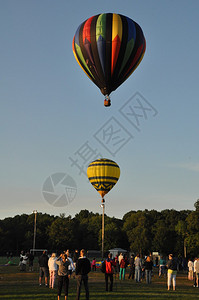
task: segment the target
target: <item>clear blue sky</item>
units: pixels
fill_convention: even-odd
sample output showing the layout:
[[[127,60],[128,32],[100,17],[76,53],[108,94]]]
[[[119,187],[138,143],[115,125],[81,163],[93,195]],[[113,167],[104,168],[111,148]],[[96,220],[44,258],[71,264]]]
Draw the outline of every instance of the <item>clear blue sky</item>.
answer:
[[[199,82],[198,78],[199,62],[198,56],[199,42],[199,0],[184,1],[180,0],[169,0],[165,1],[153,0],[96,1],[40,0],[0,1],[0,39],[1,43],[0,60],[0,125],[1,145],[0,149],[1,171],[0,190],[1,204],[0,219],[22,213],[30,214],[33,210],[56,215],[64,212],[73,216],[82,209],[101,213],[100,196],[89,183],[85,175],[86,160],[79,156],[85,145],[105,157],[116,161],[121,169],[121,176],[117,184],[106,198],[106,213],[110,216],[122,218],[125,213],[131,210],[158,209],[194,209],[193,204],[199,197],[199,145],[198,141],[199,131],[199,102],[198,93]],[[85,75],[75,60],[72,51],[72,40],[78,25],[88,18],[101,12],[111,12],[120,13],[133,19],[142,27],[146,40],[146,52],[142,62],[133,75],[111,95],[112,105],[109,109],[103,106],[104,97],[93,83]],[[42,192],[47,178],[58,173],[68,174],[76,183],[77,193],[72,202],[64,207],[57,207],[45,199]],[[145,116],[141,113],[138,129],[125,117],[125,105],[135,105],[138,98],[149,109]],[[103,133],[108,127],[120,131],[120,141],[117,145],[103,138]],[[84,169],[82,174],[77,166],[72,164],[71,159],[83,165]],[[57,186],[57,193],[61,193],[61,187]]]

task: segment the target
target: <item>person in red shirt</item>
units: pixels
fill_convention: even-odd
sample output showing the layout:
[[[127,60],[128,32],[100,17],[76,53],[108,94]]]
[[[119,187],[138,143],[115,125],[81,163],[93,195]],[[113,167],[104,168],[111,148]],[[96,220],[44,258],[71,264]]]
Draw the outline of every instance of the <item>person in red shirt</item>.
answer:
[[[105,261],[105,279],[106,287],[106,291],[108,291],[108,278],[110,278],[110,282],[109,291],[112,291],[113,287],[113,277],[114,271],[116,264],[114,260],[112,258],[112,254],[110,253],[109,252],[108,257]]]
[[[96,271],[96,259],[94,257],[91,264],[91,267],[92,271]]]

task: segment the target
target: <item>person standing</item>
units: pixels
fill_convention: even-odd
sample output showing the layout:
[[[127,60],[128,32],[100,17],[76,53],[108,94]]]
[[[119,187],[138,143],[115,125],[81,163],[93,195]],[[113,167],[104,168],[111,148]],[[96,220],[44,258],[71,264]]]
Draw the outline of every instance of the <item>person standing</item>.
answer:
[[[196,286],[198,289],[199,285],[199,258],[197,258],[197,260],[195,264],[196,276]]]
[[[52,288],[53,289],[55,284],[55,280],[57,273],[57,271],[58,267],[56,262],[57,260],[56,253],[52,253],[52,254],[48,261],[49,273],[50,278],[49,281],[49,288]]]
[[[173,258],[173,254],[170,254],[169,257],[168,264],[167,262],[168,275],[167,273],[168,279],[168,290],[170,290],[171,286],[171,280],[173,283],[173,290],[177,289],[176,288],[176,283],[177,267],[177,262],[175,258]]]
[[[193,287],[196,287],[196,268],[197,258],[195,258],[194,261],[194,274],[193,275],[194,279],[194,283]]]
[[[38,261],[40,269],[39,278],[39,284],[41,287],[42,283],[42,278],[45,277],[45,284],[47,288],[48,286],[48,279],[49,275],[48,262],[48,257],[45,250],[44,250],[41,256],[40,256]]]
[[[75,270],[75,266],[73,261],[71,257],[69,249],[66,251],[67,256],[67,260],[71,263],[70,264],[68,268],[70,277],[72,274]]]
[[[114,269],[116,265],[116,264],[112,258],[112,254],[110,253],[109,252],[108,257],[105,261],[105,277],[106,291],[108,291],[108,279],[109,277],[110,281],[109,291],[112,291],[113,289],[113,279]]]
[[[62,287],[64,287],[65,299],[66,300],[68,299],[68,292],[69,282],[68,273],[69,275],[68,267],[70,264],[71,263],[67,260],[67,256],[66,254],[62,254],[57,258],[56,263],[59,266],[58,271],[58,300],[60,300],[61,293],[62,291]]]
[[[27,255],[29,263],[29,271],[32,272],[33,272],[33,267],[34,255],[30,252],[28,252]]]
[[[76,268],[77,288],[77,291],[76,300],[80,300],[80,296],[82,281],[84,284],[86,295],[86,300],[89,300],[89,295],[88,278],[88,274],[91,270],[91,266],[90,261],[86,258],[84,249],[83,248],[80,252],[80,256],[78,260],[77,259]]]
[[[135,263],[134,261],[135,267],[135,280],[136,282],[140,282],[141,278],[141,271],[142,265],[142,261],[139,254],[137,254],[137,256],[135,258]]]
[[[147,257],[143,265],[145,272],[146,279],[146,283],[149,284],[151,283],[152,271],[153,263],[150,256],[147,256]]]
[[[166,262],[164,258],[162,257],[164,256],[161,256],[159,262],[159,279],[163,274],[165,277],[165,270]]]
[[[124,255],[124,256],[120,263],[120,270],[119,279],[122,280],[120,279],[124,280],[125,278],[126,268],[128,264],[128,260],[125,254]]]
[[[23,250],[22,252],[21,250],[20,259],[20,271],[24,271],[25,272],[26,271],[26,267],[28,259],[28,257]]]
[[[79,257],[79,253],[78,249],[76,249],[73,255],[73,262],[76,269],[76,264]]]
[[[132,253],[130,260],[129,264],[130,262],[130,270],[128,278],[129,280],[132,276],[132,279],[134,279],[135,271],[134,259],[134,255]]]
[[[191,280],[192,282],[193,278],[194,264],[194,263],[190,258],[188,261],[188,280]]]
[[[123,254],[121,252],[119,256],[118,255],[118,260],[120,266],[121,261],[123,258]]]
[[[96,271],[96,259],[94,257],[91,264],[91,267],[92,271]]]

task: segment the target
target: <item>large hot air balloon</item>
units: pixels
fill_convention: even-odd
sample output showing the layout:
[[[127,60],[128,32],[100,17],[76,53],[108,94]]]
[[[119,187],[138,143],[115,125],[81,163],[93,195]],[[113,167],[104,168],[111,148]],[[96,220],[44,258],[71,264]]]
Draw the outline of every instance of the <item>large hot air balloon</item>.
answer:
[[[106,194],[110,191],[117,182],[120,176],[120,169],[118,165],[113,161],[109,159],[101,158],[90,163],[87,169],[87,175],[89,180],[93,186],[99,193],[103,199]]]
[[[72,45],[75,58],[81,67],[91,80],[98,86],[105,98],[104,105],[106,106],[110,106],[110,93],[118,88],[135,70],[141,61],[144,55],[146,47],[145,39],[141,27],[136,22],[129,18],[120,14],[110,13],[104,13],[89,18],[79,26],[74,36]]]

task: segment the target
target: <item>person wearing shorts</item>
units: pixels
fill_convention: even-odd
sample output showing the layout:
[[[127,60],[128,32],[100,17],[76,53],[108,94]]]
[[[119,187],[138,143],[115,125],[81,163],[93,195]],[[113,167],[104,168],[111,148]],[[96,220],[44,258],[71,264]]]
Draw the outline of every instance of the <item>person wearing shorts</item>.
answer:
[[[39,284],[41,287],[42,283],[42,278],[45,277],[45,286],[48,287],[48,279],[49,275],[48,262],[48,257],[46,253],[46,251],[43,251],[42,255],[39,257],[39,261],[38,259],[40,269],[39,274]]]

